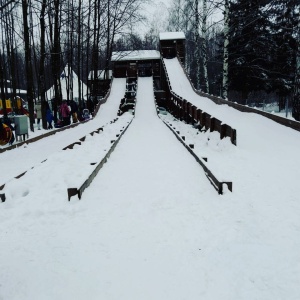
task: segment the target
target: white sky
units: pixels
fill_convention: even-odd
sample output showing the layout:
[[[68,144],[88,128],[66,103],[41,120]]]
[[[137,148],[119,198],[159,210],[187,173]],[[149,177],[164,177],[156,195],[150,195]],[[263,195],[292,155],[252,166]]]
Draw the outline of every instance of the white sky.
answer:
[[[128,113],[112,124],[108,122],[116,118],[119,103],[125,92],[125,79],[114,79],[111,95],[93,120],[34,143],[0,154],[0,184],[7,183],[4,189],[8,200],[0,205],[1,244],[0,267],[0,299],[100,299],[111,300],[120,299],[171,300],[194,299],[259,299],[268,300],[281,299],[298,300],[300,296],[300,207],[298,185],[300,174],[299,165],[300,133],[258,115],[239,112],[225,105],[218,106],[209,100],[194,93],[176,59],[165,61],[173,90],[203,110],[225,122],[237,130],[237,146],[232,145],[228,138],[220,140],[218,132],[198,132],[189,125],[177,121],[169,115],[164,117],[186,137],[187,143],[194,143],[197,155],[209,158],[207,164],[218,178],[233,181],[233,191],[218,195],[206,178],[202,169],[156,115],[152,87],[152,78],[139,78],[138,85],[136,116],[113,153],[80,201],[74,197],[71,202],[67,202],[67,188],[80,183],[93,168],[90,163],[100,161],[110,147],[110,142],[133,117]],[[70,150],[60,149],[86,135],[86,141]],[[92,137],[88,134],[103,125],[105,131]],[[20,179],[12,178],[26,170],[30,170]]]

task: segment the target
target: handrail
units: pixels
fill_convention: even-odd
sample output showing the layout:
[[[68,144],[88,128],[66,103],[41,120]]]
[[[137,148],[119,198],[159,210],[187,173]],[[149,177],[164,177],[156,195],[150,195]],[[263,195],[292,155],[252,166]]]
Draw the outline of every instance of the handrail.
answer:
[[[54,130],[47,132],[46,133],[19,143],[15,144],[5,148],[0,149],[0,153],[17,148],[25,144],[29,144],[37,141],[46,137],[53,135],[58,132],[75,127],[81,124],[82,124],[82,122],[78,122],[64,127],[58,128]],[[94,118],[97,114],[100,108],[100,106],[106,102],[110,94],[112,85],[112,81],[111,81],[109,90],[103,99],[105,100],[103,102],[103,100],[98,103],[92,115],[93,115]]]
[[[121,130],[121,134],[118,134],[116,140],[112,141],[112,145],[111,147],[105,156],[97,165],[93,171],[83,183],[80,187],[70,188],[69,187],[67,191],[68,195],[68,200],[70,201],[72,197],[77,195],[80,200],[84,191],[91,183],[103,166],[105,164],[119,142],[121,138],[126,131],[132,122],[133,118],[128,124],[124,130]],[[132,113],[134,119],[135,115],[135,110],[136,100],[134,104],[134,109]],[[128,77],[127,80],[128,82]]]
[[[112,145],[111,147],[102,160],[97,164],[95,168],[85,181],[83,183],[80,187],[70,188],[67,189],[68,199],[70,201],[72,197],[77,195],[80,200],[84,191],[92,182],[100,170],[107,161],[111,154],[114,150],[119,142],[121,138],[128,128],[132,122],[133,118],[128,124],[124,130],[122,130],[121,134],[117,135],[117,139],[113,141],[112,140]]]
[[[162,58],[162,63],[168,87],[170,95],[167,105],[168,105],[169,112],[173,114],[180,119],[185,121],[191,124],[197,124],[201,130],[207,130],[216,131],[220,133],[220,138],[229,137],[233,145],[237,145],[237,134],[235,129],[219,120],[213,117],[209,114],[203,111],[192,104],[175,93],[172,89],[165,64]]]
[[[73,149],[74,145],[81,145],[81,143],[85,141],[87,135],[79,139],[79,141],[77,141],[63,148],[62,150],[71,149]],[[96,133],[104,132],[105,126],[103,126],[89,133],[89,135],[93,136]],[[27,170],[14,177],[14,179],[18,179],[25,175],[26,174],[28,170]],[[1,193],[0,196],[0,201],[1,199],[3,203],[4,202],[6,198],[5,195],[5,193]],[[7,183],[5,183],[0,186],[0,191],[3,190],[6,184]],[[110,124],[114,123],[119,119],[117,118],[115,119],[108,124]],[[48,160],[46,159],[41,162],[42,163],[46,161]],[[30,170],[34,169],[34,167],[31,167]]]
[[[241,104],[236,103],[226,99],[200,91],[195,88],[185,68],[180,60],[181,59],[178,59],[180,64],[194,91],[196,93],[200,96],[208,98],[218,105],[222,105],[224,104],[242,112],[253,113],[261,115],[276,122],[280,124],[288,127],[297,131],[300,131],[300,122],[292,120],[263,111],[258,110]]]
[[[110,83],[110,86],[108,91],[102,100],[100,101],[99,102],[96,107],[92,115],[93,115],[94,118],[97,114],[102,104],[106,103],[107,100],[111,92],[113,79],[112,79]]]
[[[165,125],[169,128],[176,137],[195,159],[205,172],[205,174],[208,179],[213,186],[218,192],[219,194],[223,194],[223,185],[226,184],[228,189],[228,190],[232,192],[233,185],[232,182],[228,181],[219,181],[217,178],[210,169],[206,166],[205,162],[207,161],[207,158],[200,158],[192,149],[192,145],[188,145],[185,141],[185,137],[184,136],[180,136],[180,132],[177,131],[173,129],[171,125],[166,122],[161,118],[160,118]],[[157,101],[156,103],[156,99],[154,96],[155,102],[157,115],[159,116],[158,110],[159,112]]]

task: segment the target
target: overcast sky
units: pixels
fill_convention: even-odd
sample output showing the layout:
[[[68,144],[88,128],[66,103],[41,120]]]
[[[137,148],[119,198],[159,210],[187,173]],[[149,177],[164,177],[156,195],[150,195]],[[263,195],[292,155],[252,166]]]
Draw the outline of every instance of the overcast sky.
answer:
[[[148,21],[147,20],[148,24],[140,25],[139,26],[136,33],[143,35],[148,31],[151,24],[154,24],[163,31],[165,30],[165,26],[163,25],[167,23],[168,15],[168,9],[170,6],[172,2],[172,0],[163,0],[165,1],[157,0],[151,0],[146,2],[143,6],[143,14],[147,17]]]

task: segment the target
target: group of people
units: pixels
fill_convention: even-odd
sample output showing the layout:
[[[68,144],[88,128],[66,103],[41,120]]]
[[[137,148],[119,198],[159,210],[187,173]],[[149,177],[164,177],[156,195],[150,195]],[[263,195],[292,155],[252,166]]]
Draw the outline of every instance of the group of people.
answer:
[[[58,111],[58,119],[54,126],[57,128],[59,127],[63,127],[71,124],[72,120],[72,123],[76,123],[80,120],[85,120],[90,117],[88,112],[88,118],[86,115],[86,111],[80,119],[78,116],[78,107],[77,103],[73,100],[63,100],[61,105],[59,106]],[[47,101],[46,103],[46,111],[47,129],[52,129],[53,127],[53,121],[55,121],[53,114]],[[35,104],[35,109],[38,129],[41,129],[40,124],[42,117],[42,110],[41,103],[39,102]]]
[[[90,113],[88,109],[83,109],[81,114],[79,116],[79,111],[77,103],[73,100],[68,101],[64,100],[60,106],[58,110],[58,115],[59,117],[57,121],[54,125],[56,127],[61,127],[66,126],[71,124],[71,120],[72,118],[72,123],[76,123],[80,121],[85,121],[90,119]],[[14,127],[10,119],[5,114],[0,120],[0,146],[8,144],[12,145],[15,139],[14,132]],[[47,125],[47,129],[53,129],[54,116],[51,110],[48,102],[45,102],[46,117]],[[39,100],[35,105],[35,116],[37,120],[37,127],[39,131],[41,129],[42,111],[42,105]]]
[[[71,124],[71,120],[72,118],[72,123],[76,123],[80,121],[84,121],[90,118],[89,110],[87,109],[83,109],[82,114],[79,115],[79,109],[77,103],[73,100],[68,101],[64,100],[61,105],[59,109],[60,118],[61,120],[61,126],[66,126]]]
[[[48,103],[47,101],[46,104],[46,115],[47,125],[47,129],[51,129],[53,128],[52,123],[54,119],[52,112]],[[40,130],[41,129],[40,124],[40,122],[42,118],[42,107],[40,102],[37,102],[35,105],[35,109],[37,122],[38,130]]]

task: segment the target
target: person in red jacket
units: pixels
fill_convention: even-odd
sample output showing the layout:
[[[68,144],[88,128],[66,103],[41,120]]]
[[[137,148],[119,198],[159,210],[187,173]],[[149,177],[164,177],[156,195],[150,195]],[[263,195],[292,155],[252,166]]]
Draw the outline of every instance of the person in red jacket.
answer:
[[[60,107],[60,112],[62,117],[63,125],[63,126],[70,125],[70,110],[67,104],[67,101],[65,100],[64,99]]]

